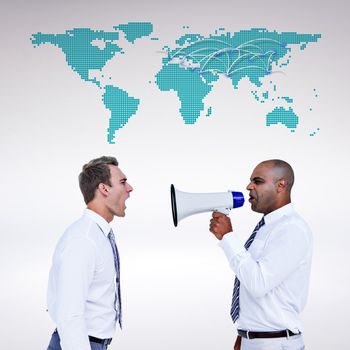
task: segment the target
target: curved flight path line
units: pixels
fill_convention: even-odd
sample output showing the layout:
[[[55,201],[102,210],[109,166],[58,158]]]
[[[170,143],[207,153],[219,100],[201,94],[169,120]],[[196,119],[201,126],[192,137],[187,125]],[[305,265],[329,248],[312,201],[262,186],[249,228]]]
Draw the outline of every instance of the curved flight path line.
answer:
[[[195,50],[190,53],[185,54],[184,57],[186,57],[190,55],[201,51],[216,50],[215,52],[217,52],[218,48],[207,47],[203,47],[205,48],[202,48]],[[171,60],[177,56],[180,56],[181,58],[180,51],[179,51],[174,54],[174,55],[170,57],[170,61]]]
[[[183,56],[183,58],[193,58],[198,56],[203,58],[193,63],[197,63],[201,64],[204,59],[208,58],[206,63],[205,61],[203,68],[202,66],[202,69],[204,69],[207,64],[211,59],[212,58],[224,64],[225,66],[225,62],[224,62],[220,59],[217,57],[214,56],[221,52],[221,50],[219,50],[216,48],[201,48],[199,49],[194,51],[190,53]],[[213,53],[206,55],[200,54],[202,55],[197,54],[198,52],[211,50],[213,49],[217,50]],[[174,54],[171,58],[171,60],[174,59],[177,54],[179,54],[179,50],[178,52]]]
[[[220,58],[214,57],[213,60],[215,60],[222,64],[224,66],[226,66],[226,63],[222,60]],[[204,70],[204,66],[202,67],[200,66],[195,68],[200,68],[200,73],[204,73],[203,68]],[[184,66],[185,66],[184,62],[186,62],[186,59],[184,59],[188,57],[186,57],[179,63]],[[201,65],[200,64],[202,60],[198,60],[194,62],[192,63]],[[189,55],[188,58],[192,58],[193,57],[197,55],[191,56],[193,55]],[[197,56],[203,57],[203,55],[199,55]],[[205,59],[208,56],[204,56]],[[211,70],[215,70],[214,68]],[[220,72],[219,69],[218,72]]]
[[[257,57],[262,57],[268,55],[269,55],[268,59],[267,60],[267,64],[265,65],[265,69],[268,73],[269,69],[269,67],[272,62],[272,56],[276,53],[273,51],[267,51],[266,53],[262,54],[257,54],[251,57],[250,59],[253,59]],[[231,73],[230,71],[237,62],[242,59],[246,57],[244,56],[248,56],[251,54],[244,54],[236,59],[236,60],[232,62],[232,64],[229,69],[227,73],[229,76]],[[247,66],[247,68],[251,68],[251,66]],[[243,68],[245,67],[240,67]]]
[[[263,70],[264,71],[269,74],[270,74],[270,71],[263,67],[257,66],[256,66],[250,65],[252,66],[247,66],[238,68],[234,70],[228,74],[226,75],[230,76],[235,73],[242,70],[254,68]]]
[[[283,43],[278,41],[274,39],[266,38],[255,38],[257,39],[253,39],[246,42],[238,46],[239,49],[240,47],[245,45],[249,43],[252,43],[258,41],[269,41],[274,42],[281,46],[282,46]]]
[[[193,63],[201,65],[199,73],[202,74],[206,72],[216,72],[225,74],[230,77],[233,73],[243,70],[255,68],[260,69],[268,73],[272,72],[269,68],[272,62],[272,57],[277,52],[272,50],[264,51],[258,43],[272,42],[282,47],[283,43],[277,40],[264,37],[265,38],[258,38],[247,41],[235,47],[224,41],[216,39],[204,39],[193,42],[177,50],[174,54],[169,57],[170,61],[175,58],[180,56],[184,60],[189,59],[193,59]],[[255,59],[264,57],[268,55],[266,63],[261,62],[263,66],[253,65],[248,65],[244,67],[234,68],[236,64],[244,59],[254,60]],[[184,51],[203,43],[215,43],[215,47],[209,46],[198,48],[189,53]],[[214,68],[206,69],[207,66],[214,61],[223,65],[224,71],[218,68]],[[239,56],[232,60],[231,61],[230,53],[235,53]],[[226,61],[219,58],[223,53],[226,57]],[[226,47],[219,48],[217,44],[224,45]],[[211,53],[205,54],[200,54],[202,51]]]
[[[209,41],[210,42],[219,43],[223,44],[228,47],[226,48],[231,48],[235,50],[239,50],[243,48],[243,47],[250,46],[255,47],[259,49],[260,47],[257,45],[252,45],[250,44],[259,41],[268,41],[273,42],[281,46],[282,46],[282,43],[276,40],[268,38],[256,38],[258,39],[253,39],[239,45],[239,46],[235,47],[231,45],[224,41],[215,39],[206,39],[195,41],[197,42],[189,43],[188,45],[181,48],[176,51],[171,58],[175,57],[177,55],[184,50],[194,45]],[[202,48],[198,50],[203,50],[208,49],[206,50],[212,49],[221,50],[221,49],[209,47],[205,47],[207,48]]]
[[[194,61],[195,64],[199,64],[209,55],[189,55],[185,58],[190,57],[188,58],[197,57],[195,56],[203,57],[203,59],[199,60],[198,59],[195,63]],[[213,57],[213,60],[215,60],[223,64],[224,65],[226,65],[226,63],[221,59],[217,57]]]
[[[199,44],[207,41],[216,43],[220,43],[225,45],[227,46],[231,46],[228,43],[220,40],[214,39],[204,39],[191,43],[188,44],[188,45],[181,48],[176,52],[173,54],[176,55],[180,52],[188,48],[197,44]]]

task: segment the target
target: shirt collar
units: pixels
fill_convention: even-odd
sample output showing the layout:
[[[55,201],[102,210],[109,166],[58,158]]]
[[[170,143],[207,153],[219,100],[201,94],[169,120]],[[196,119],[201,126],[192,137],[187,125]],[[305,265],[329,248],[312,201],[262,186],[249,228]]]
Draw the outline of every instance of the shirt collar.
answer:
[[[105,235],[105,236],[109,236],[108,235],[111,230],[111,227],[107,221],[101,216],[92,210],[91,210],[87,208],[84,211],[84,215],[88,217],[94,221],[99,227]]]
[[[276,221],[282,217],[294,211],[294,209],[292,205],[292,203],[289,203],[280,208],[279,208],[268,214],[264,216],[265,224],[269,224],[274,222],[275,221]]]

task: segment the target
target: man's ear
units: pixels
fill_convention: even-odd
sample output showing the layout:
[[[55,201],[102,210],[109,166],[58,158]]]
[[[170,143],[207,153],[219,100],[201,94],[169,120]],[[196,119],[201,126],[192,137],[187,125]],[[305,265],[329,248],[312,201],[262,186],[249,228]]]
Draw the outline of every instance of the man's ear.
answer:
[[[107,196],[108,195],[108,191],[109,191],[107,186],[103,183],[100,183],[97,188],[97,189],[103,196]]]
[[[286,189],[286,188],[288,184],[287,180],[285,179],[281,179],[278,181],[278,185],[277,190],[279,192],[281,192]]]

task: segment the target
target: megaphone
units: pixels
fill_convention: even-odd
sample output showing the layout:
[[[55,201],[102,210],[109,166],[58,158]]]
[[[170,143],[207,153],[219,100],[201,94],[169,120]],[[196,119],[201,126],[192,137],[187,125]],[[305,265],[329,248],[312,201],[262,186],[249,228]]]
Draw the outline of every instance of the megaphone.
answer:
[[[211,211],[217,211],[227,215],[229,214],[229,209],[236,208],[243,206],[244,202],[244,195],[240,192],[235,192],[231,191],[219,193],[193,193],[183,192],[176,189],[172,183],[170,190],[171,194],[171,200],[173,221],[176,228],[179,221],[189,216],[200,213]]]

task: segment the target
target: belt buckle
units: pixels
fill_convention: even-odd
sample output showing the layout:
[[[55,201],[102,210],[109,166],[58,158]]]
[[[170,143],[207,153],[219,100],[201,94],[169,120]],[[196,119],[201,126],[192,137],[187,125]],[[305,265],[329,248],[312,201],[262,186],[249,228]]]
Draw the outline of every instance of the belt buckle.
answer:
[[[247,339],[251,339],[249,337],[249,330],[247,330],[246,333]]]
[[[106,346],[110,345],[111,341],[111,338],[107,339],[104,339],[102,344],[104,344],[102,345],[108,347]]]

